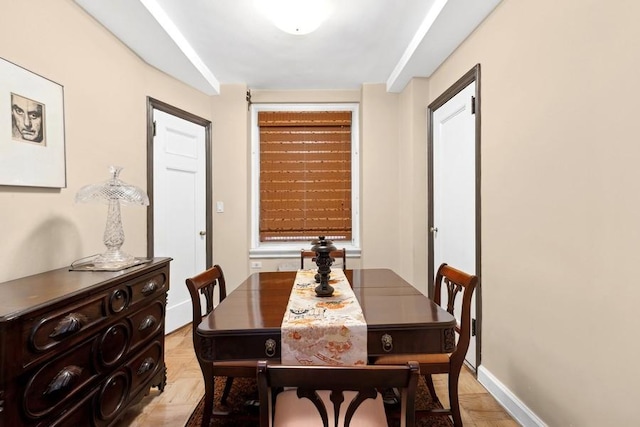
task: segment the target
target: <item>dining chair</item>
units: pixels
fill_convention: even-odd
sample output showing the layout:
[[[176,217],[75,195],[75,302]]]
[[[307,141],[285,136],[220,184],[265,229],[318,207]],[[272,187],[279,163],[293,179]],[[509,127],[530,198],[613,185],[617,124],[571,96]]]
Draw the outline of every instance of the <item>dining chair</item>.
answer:
[[[418,363],[410,361],[401,366],[378,366],[372,365],[350,366],[322,366],[312,365],[298,366],[270,365],[265,361],[259,361],[257,367],[257,383],[260,399],[260,427],[313,427],[318,426],[331,427],[367,427],[388,426],[382,397],[377,390],[395,386],[401,393],[401,427],[411,427],[415,425],[414,405],[419,369]]]
[[[214,405],[214,388],[216,375],[228,377],[221,397],[221,403],[225,404],[231,389],[234,377],[255,377],[256,373],[257,360],[251,361],[231,361],[211,362],[204,360],[201,356],[203,350],[199,339],[197,339],[196,332],[198,325],[202,322],[202,317],[214,311],[214,294],[217,287],[220,303],[226,298],[226,284],[223,272],[219,264],[185,280],[191,297],[193,314],[192,329],[194,349],[203,375],[205,386],[205,396],[211,396],[205,402],[201,427],[209,426],[210,419],[213,415]],[[201,294],[205,297],[206,304],[204,312],[202,311]],[[220,416],[225,415],[220,412]]]
[[[457,297],[461,295],[461,307],[460,320],[455,327],[455,331],[458,335],[456,348],[452,353],[436,354],[422,354],[388,355],[373,358],[372,363],[376,365],[392,365],[403,364],[410,360],[416,360],[420,365],[420,373],[424,376],[427,387],[434,401],[439,402],[433,383],[431,374],[448,374],[449,409],[417,410],[416,417],[436,415],[452,416],[455,427],[463,426],[459,405],[458,384],[460,372],[468,349],[471,333],[471,307],[472,295],[478,282],[477,276],[468,274],[448,265],[444,262],[438,269],[435,280],[434,289],[434,302],[441,306],[441,292],[443,284],[446,290],[447,299],[445,309],[453,315]]]
[[[346,270],[346,248],[342,248],[330,252],[330,256],[335,259],[342,259],[342,270]],[[305,259],[313,258],[316,257],[316,252],[309,250],[302,249],[300,256],[300,268],[303,269],[305,268]]]

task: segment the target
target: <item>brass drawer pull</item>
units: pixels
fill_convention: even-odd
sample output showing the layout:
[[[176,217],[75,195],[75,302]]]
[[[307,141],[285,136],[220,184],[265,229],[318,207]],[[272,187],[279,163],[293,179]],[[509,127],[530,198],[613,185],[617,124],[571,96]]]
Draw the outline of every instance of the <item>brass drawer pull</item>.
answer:
[[[137,372],[138,375],[141,375],[149,371],[154,368],[156,364],[153,358],[149,357],[143,361]]]
[[[151,328],[155,325],[157,321],[153,315],[149,315],[144,318],[140,324],[139,328],[139,331],[142,331],[146,329]]]
[[[43,393],[46,396],[60,391],[66,388],[70,387],[71,384],[79,378],[82,372],[81,368],[77,366],[72,365],[64,368],[56,375],[47,388]]]
[[[383,351],[387,352],[387,353],[392,351],[393,349],[393,340],[390,334],[384,334],[381,338],[381,340]]]
[[[142,289],[141,292],[144,296],[146,296],[150,295],[155,292],[158,288],[158,284],[155,280],[151,280],[145,284]]]
[[[60,340],[67,336],[79,331],[83,328],[84,325],[88,323],[88,320],[86,316],[80,313],[70,313],[61,320],[54,329],[49,336],[50,338]]]
[[[270,338],[265,341],[265,353],[268,357],[272,357],[275,356],[276,352],[276,341]]]

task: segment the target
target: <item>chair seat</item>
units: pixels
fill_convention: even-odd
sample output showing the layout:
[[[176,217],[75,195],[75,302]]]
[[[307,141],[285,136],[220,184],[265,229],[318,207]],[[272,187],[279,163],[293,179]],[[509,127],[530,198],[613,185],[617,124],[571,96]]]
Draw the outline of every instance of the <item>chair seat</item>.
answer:
[[[321,418],[313,403],[308,398],[298,398],[296,389],[289,389],[278,394],[276,400],[274,422],[273,427],[324,427]],[[376,399],[366,399],[357,409],[351,422],[351,426],[374,427],[388,427],[384,404],[379,393]],[[328,413],[329,425],[333,426],[333,405],[329,398],[330,391],[320,390],[317,392],[323,401]],[[353,391],[344,391],[345,403],[351,401],[357,393]],[[344,411],[340,410],[339,425],[344,425]]]

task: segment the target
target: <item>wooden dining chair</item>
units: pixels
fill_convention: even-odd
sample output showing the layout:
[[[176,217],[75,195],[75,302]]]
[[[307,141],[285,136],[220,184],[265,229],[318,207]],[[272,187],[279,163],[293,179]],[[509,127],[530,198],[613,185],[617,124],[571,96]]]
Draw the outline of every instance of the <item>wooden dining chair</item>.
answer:
[[[214,388],[216,375],[228,377],[221,397],[221,403],[225,404],[231,389],[234,377],[255,377],[256,373],[257,360],[251,361],[231,361],[211,362],[204,360],[201,356],[203,350],[199,339],[197,339],[196,332],[198,325],[202,322],[202,317],[214,311],[214,292],[217,287],[220,303],[226,298],[226,284],[223,272],[218,264],[211,268],[192,277],[186,279],[186,284],[190,294],[192,302],[193,315],[192,328],[194,349],[203,375],[205,386],[205,404],[201,427],[209,426],[210,419],[213,415],[214,405]],[[206,303],[204,313],[202,310],[201,295],[204,295]]]
[[[411,427],[415,425],[414,406],[419,367],[417,362],[409,362],[402,366],[315,366],[311,365],[301,366],[269,365],[266,361],[259,361],[257,368],[257,382],[260,399],[260,427],[313,427],[317,426],[328,427],[367,427],[388,426],[382,397],[377,390],[395,386],[401,392],[401,426]]]
[[[444,263],[439,268],[436,274],[434,292],[434,302],[441,306],[441,291],[443,284],[446,289],[447,298],[446,305],[442,305],[449,313],[454,314],[454,307],[458,295],[462,298],[460,321],[455,328],[458,338],[455,352],[448,354],[426,354],[386,355],[375,358],[371,361],[377,365],[389,365],[402,364],[409,360],[417,360],[420,365],[420,372],[424,377],[429,391],[434,401],[439,402],[433,383],[431,375],[444,373],[448,374],[449,409],[421,410],[417,412],[416,417],[436,415],[452,416],[455,427],[463,426],[459,407],[458,384],[460,372],[468,349],[471,333],[471,307],[472,295],[478,282],[477,276],[465,273]]]
[[[346,248],[342,248],[330,252],[330,256],[335,259],[342,259],[342,270],[346,270]],[[316,256],[316,252],[309,250],[302,249],[300,256],[300,269],[305,269],[305,259],[312,259]]]

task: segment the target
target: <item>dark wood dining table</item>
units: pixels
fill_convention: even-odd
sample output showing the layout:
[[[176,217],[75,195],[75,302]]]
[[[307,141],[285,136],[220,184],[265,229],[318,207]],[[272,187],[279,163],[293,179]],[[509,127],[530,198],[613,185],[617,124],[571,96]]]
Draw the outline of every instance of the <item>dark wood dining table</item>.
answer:
[[[367,325],[367,356],[407,353],[448,353],[455,349],[455,318],[391,270],[387,269],[360,269],[344,271],[362,309]],[[281,326],[296,276],[296,271],[283,272],[264,272],[252,274],[234,290],[209,314],[205,316],[196,330],[196,337],[201,343],[201,359],[208,362],[235,360],[267,360],[280,361]],[[205,373],[205,402],[214,402],[214,377]],[[213,411],[211,417],[227,417],[231,414]],[[209,425],[209,418],[203,417],[202,426]]]
[[[428,298],[390,269],[360,269],[344,271],[361,306],[367,325],[367,348],[368,356],[405,353],[449,353],[455,349],[455,318]],[[283,272],[266,272],[254,273],[234,290],[208,315],[204,317],[196,332],[197,339],[201,340],[203,353],[199,356],[208,361],[261,359],[280,361],[280,328],[295,278],[296,271]]]

